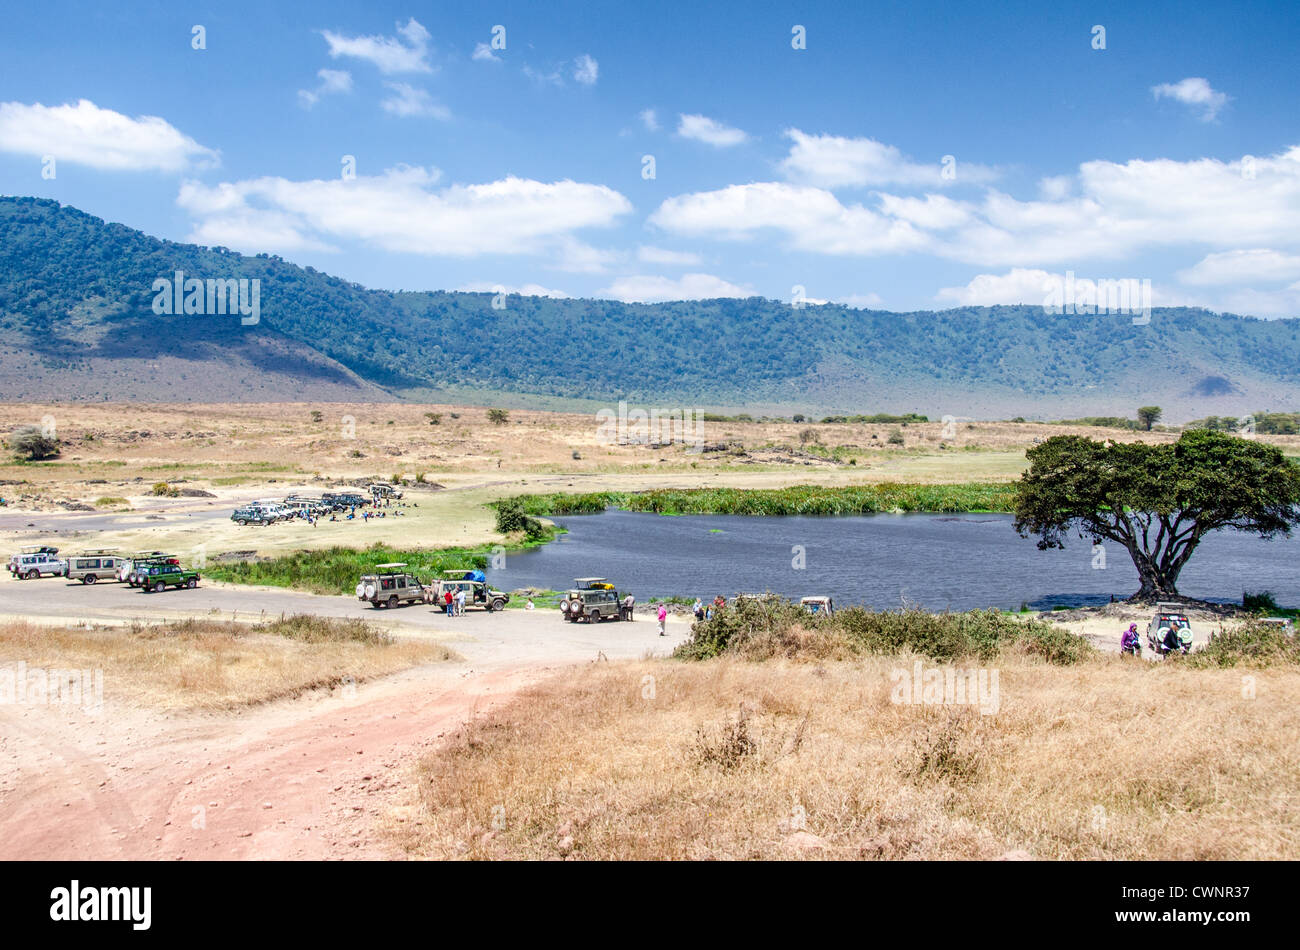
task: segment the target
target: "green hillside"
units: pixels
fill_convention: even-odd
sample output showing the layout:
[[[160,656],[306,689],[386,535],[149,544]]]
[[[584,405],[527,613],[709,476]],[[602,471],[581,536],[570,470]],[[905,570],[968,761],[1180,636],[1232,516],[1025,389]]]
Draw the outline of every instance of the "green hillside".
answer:
[[[1148,326],[1134,326],[1128,316],[1049,314],[1034,306],[953,309],[940,312],[892,313],[829,305],[799,309],[762,298],[634,304],[597,300],[508,296],[505,309],[492,308],[492,294],[377,292],[268,255],[245,256],[226,250],[162,241],[45,199],[1,198],[0,203],[0,345],[36,354],[45,372],[75,371],[92,359],[147,357],[196,340],[216,344],[277,336],[307,346],[390,393],[480,392],[608,401],[621,398],[717,406],[804,406],[851,411],[994,411],[1020,403],[1021,411],[1129,412],[1140,402],[1156,402],[1188,417],[1300,405],[1300,322],[1259,320],[1190,309],[1156,310]],[[179,269],[194,277],[261,279],[261,324],[247,328],[231,317],[154,315],[152,282]],[[193,359],[220,359],[211,345]],[[312,372],[338,373],[323,362]]]

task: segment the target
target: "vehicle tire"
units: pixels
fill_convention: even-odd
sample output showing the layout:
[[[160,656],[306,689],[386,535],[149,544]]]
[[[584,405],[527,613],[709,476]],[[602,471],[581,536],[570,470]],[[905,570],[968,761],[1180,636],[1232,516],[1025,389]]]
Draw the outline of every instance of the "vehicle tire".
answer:
[[[33,569],[26,574],[26,579],[39,579],[41,573],[37,570]]]
[[[93,574],[90,574],[83,577],[82,580],[83,584],[87,584],[92,585],[97,582],[97,576]]]
[[[154,593],[160,593],[164,591],[166,586],[164,582],[159,581],[154,584],[153,589]]]
[[[499,611],[504,609],[506,605],[504,600],[499,599],[494,599],[491,603],[490,609],[494,611]]]
[[[391,595],[387,602],[387,607],[390,609],[395,609],[399,605],[399,601],[396,595]]]
[[[236,524],[242,526],[246,526],[248,522],[246,519],[236,519]]]
[[[374,599],[377,591],[374,585],[366,585],[363,592],[366,599]]]
[[[355,589],[355,595],[360,599],[364,599],[365,595],[365,586],[362,584],[358,584]]]
[[[197,578],[192,578],[187,581],[185,586],[190,589],[196,588],[198,583]]]

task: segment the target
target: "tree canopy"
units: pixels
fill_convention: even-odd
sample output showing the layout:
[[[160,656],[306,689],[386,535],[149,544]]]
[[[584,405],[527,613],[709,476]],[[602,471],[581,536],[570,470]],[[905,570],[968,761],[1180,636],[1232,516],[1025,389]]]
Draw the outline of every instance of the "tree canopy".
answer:
[[[1130,553],[1142,584],[1134,599],[1143,600],[1177,595],[1177,577],[1207,532],[1223,528],[1256,533],[1263,537],[1289,536],[1292,525],[1300,521],[1300,468],[1285,458],[1277,447],[1200,428],[1185,433],[1177,442],[1162,444],[1103,442],[1079,436],[1055,436],[1027,451],[1030,467],[1018,483],[1014,504],[1016,529],[1023,537],[1037,536],[1039,549],[1061,548],[1072,529],[1096,543],[1109,539],[1120,544]]]

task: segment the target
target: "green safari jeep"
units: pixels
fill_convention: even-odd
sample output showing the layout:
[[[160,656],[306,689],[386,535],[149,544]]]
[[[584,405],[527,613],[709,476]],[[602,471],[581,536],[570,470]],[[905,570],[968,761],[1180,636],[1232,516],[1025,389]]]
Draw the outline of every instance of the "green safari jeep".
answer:
[[[164,564],[151,566],[144,570],[140,585],[145,593],[156,592],[161,592],[168,587],[178,588],[183,587],[191,589],[197,587],[200,576],[196,571],[183,569],[177,565]]]

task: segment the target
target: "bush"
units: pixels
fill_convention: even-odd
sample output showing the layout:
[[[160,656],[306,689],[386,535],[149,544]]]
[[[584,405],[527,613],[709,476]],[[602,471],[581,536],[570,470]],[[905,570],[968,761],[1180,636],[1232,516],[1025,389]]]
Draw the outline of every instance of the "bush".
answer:
[[[830,617],[808,614],[798,606],[772,594],[758,599],[747,598],[715,612],[709,620],[694,623],[690,640],[680,646],[674,654],[683,659],[705,659],[728,653],[757,660],[777,656],[823,659],[854,654],[898,654],[912,651],[943,662],[971,656],[987,662],[1009,647],[1058,665],[1072,665],[1094,652],[1087,640],[1052,624],[1037,620],[1023,621],[993,610],[935,614],[919,609],[877,611],[860,607],[845,608]]]
[[[116,496],[103,496],[95,500],[94,504],[98,507],[123,506],[129,505],[128,499]]]
[[[152,494],[156,496],[171,497],[176,497],[180,494],[179,490],[165,482],[158,482],[153,485]]]
[[[1277,626],[1262,623],[1257,620],[1249,620],[1233,629],[1217,631],[1205,647],[1181,658],[1183,662],[1197,668],[1229,668],[1239,666],[1265,667],[1283,664],[1290,665],[1300,664],[1300,637]]]
[[[1253,613],[1275,613],[1280,609],[1271,591],[1261,591],[1259,592],[1243,592],[1242,605],[1244,609]]]
[[[509,418],[509,414],[507,410],[496,408],[492,408],[487,411],[487,417],[490,422],[496,425],[504,425],[508,423]]]
[[[428,419],[430,425],[438,425],[442,422],[442,417],[441,413],[433,412],[427,412],[423,415]]]
[[[46,434],[40,426],[28,425],[17,429],[9,435],[8,446],[16,455],[27,460],[36,461],[57,457],[60,453],[58,440]]]
[[[526,512],[522,500],[515,498],[510,498],[497,503],[496,527],[498,532],[506,534],[522,531],[529,540],[537,540],[545,537],[546,531],[541,522]]]
[[[895,428],[888,437],[887,442],[892,445],[901,445],[906,444],[901,429]]]
[[[319,423],[323,421],[323,413],[317,410],[311,412],[311,421],[314,423]]]

